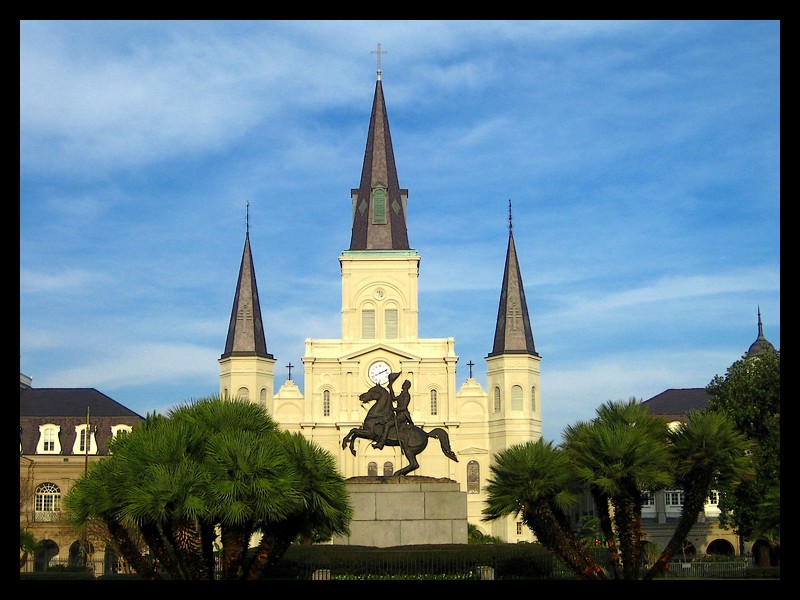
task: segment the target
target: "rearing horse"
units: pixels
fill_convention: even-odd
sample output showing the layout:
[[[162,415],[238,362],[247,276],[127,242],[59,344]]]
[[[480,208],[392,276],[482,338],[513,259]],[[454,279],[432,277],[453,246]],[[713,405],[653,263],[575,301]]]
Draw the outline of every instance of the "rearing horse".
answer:
[[[435,428],[428,432],[417,426],[404,423],[390,424],[390,429],[384,445],[393,446],[400,446],[402,453],[410,464],[394,472],[395,476],[404,475],[419,468],[416,456],[425,450],[429,438],[434,438],[440,441],[442,452],[453,461],[458,462],[457,455],[451,450],[448,433],[443,428]],[[351,453],[355,456],[356,452],[354,445],[356,439],[361,438],[377,442],[387,419],[393,415],[392,401],[389,392],[382,386],[377,384],[365,392],[360,394],[359,398],[362,404],[375,401],[374,405],[369,409],[361,428],[353,428],[342,440],[342,450],[349,444]]]

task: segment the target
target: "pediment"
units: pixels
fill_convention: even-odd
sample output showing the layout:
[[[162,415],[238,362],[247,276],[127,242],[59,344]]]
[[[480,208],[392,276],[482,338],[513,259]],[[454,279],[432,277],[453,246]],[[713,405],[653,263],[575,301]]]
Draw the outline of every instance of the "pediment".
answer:
[[[475,447],[468,447],[458,452],[459,455],[485,455],[489,453],[486,449]]]
[[[387,344],[377,343],[370,346],[365,347],[341,356],[340,360],[344,361],[353,360],[360,360],[367,356],[380,352],[388,357],[395,358],[399,360],[413,360],[420,361],[421,357],[402,351]]]

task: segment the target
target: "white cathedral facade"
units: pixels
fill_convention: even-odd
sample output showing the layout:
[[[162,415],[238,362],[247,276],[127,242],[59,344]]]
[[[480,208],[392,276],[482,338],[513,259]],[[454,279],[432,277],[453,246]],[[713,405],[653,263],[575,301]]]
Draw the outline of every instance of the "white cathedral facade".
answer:
[[[439,427],[446,432],[457,461],[448,458],[433,438],[419,458],[420,467],[408,474],[455,480],[467,495],[468,521],[482,532],[509,542],[534,541],[530,529],[512,518],[486,523],[481,520],[486,498],[485,489],[494,455],[509,446],[541,438],[540,359],[535,347],[510,220],[508,244],[493,346],[486,357],[488,391],[471,377],[457,390],[455,338],[420,338],[418,334],[418,278],[421,256],[409,245],[406,218],[408,190],[399,187],[379,69],[376,85],[359,188],[351,190],[352,226],[350,247],[339,255],[342,288],[341,339],[306,339],[303,359],[303,394],[290,376],[275,393],[274,357],[268,353],[261,312],[270,310],[259,301],[248,228],[224,352],[220,358],[220,394],[222,398],[244,397],[265,407],[282,429],[300,433],[335,456],[343,476],[390,475],[408,465],[398,445],[376,449],[370,440],[356,439],[353,452],[341,442],[353,428],[361,428],[366,412],[358,397],[376,384],[386,386],[388,373],[401,373],[392,389],[398,394],[403,381],[410,382],[410,417],[426,432]]]

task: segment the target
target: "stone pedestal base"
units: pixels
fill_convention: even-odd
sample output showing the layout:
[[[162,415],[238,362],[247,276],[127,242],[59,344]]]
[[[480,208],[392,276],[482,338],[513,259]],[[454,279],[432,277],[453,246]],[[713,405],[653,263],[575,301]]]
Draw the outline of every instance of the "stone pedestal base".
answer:
[[[348,478],[346,484],[354,514],[350,526],[351,536],[337,536],[332,539],[332,544],[385,547],[426,544],[466,544],[468,540],[467,527],[467,504],[466,493],[460,491],[459,483],[450,479],[419,476],[380,477],[365,476]]]

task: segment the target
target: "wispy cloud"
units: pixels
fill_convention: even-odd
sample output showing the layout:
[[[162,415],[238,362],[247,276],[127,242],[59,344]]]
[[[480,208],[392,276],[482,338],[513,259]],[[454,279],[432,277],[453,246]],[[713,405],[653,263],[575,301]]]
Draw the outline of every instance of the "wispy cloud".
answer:
[[[455,338],[461,384],[468,359],[478,363],[491,349],[508,234],[508,199],[512,201],[514,235],[541,364],[545,437],[556,438],[566,422],[588,417],[604,399],[649,396],[668,388],[702,386],[742,355],[756,335],[756,309],[761,306],[767,338],[780,347],[780,22],[770,21],[226,21],[21,21],[20,29],[20,368],[39,385],[96,387],[140,413],[218,390],[218,372],[244,239],[246,205],[269,350],[276,356],[276,383],[282,383],[281,364],[300,365],[306,337],[337,338],[341,331],[341,286],[338,256],[350,244],[350,189],[358,186],[377,66],[375,44],[382,43],[383,82],[401,187],[409,188],[409,239],[420,254],[420,335]]]

